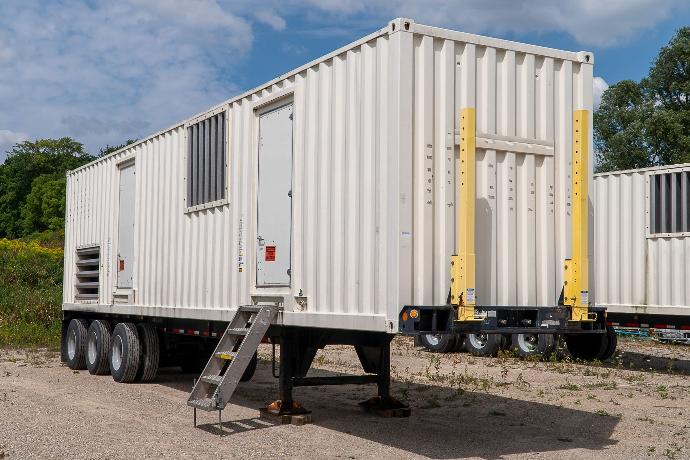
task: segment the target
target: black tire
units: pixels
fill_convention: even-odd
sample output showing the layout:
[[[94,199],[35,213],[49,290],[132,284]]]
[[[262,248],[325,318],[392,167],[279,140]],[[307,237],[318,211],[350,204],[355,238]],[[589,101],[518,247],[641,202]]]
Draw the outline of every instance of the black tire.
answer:
[[[511,338],[511,348],[522,358],[532,358],[536,356],[547,358],[555,349],[555,342],[553,334],[513,334]]]
[[[454,350],[456,337],[453,333],[448,333],[446,334],[421,334],[420,337],[421,344],[429,351],[440,353],[446,353]]]
[[[610,359],[614,354],[616,350],[617,346],[617,335],[615,329],[611,326],[607,326],[606,339],[607,345],[605,350],[602,354],[598,359],[602,361],[606,361]]]
[[[567,334],[565,337],[566,346],[569,352],[574,358],[587,361],[591,361],[603,356],[608,345],[608,339],[607,334]]]
[[[87,330],[88,324],[84,319],[72,319],[68,326],[63,345],[65,348],[68,367],[74,370],[81,370],[86,369]]]
[[[135,380],[139,366],[141,351],[141,347],[136,326],[131,323],[120,323],[116,325],[111,338],[111,351],[109,360],[111,375],[116,382],[123,383],[128,383]]]
[[[467,334],[464,341],[464,349],[474,355],[486,357],[497,355],[502,346],[503,338],[501,334]]]
[[[243,374],[240,380],[241,382],[245,382],[250,381],[256,371],[258,359],[256,351],[253,356]]]
[[[93,375],[104,375],[110,372],[109,356],[111,347],[111,334],[110,325],[107,321],[101,320],[94,320],[88,328],[87,344],[86,365],[89,371]]]
[[[143,382],[150,382],[155,379],[159,367],[160,355],[160,347],[157,329],[154,325],[147,323],[138,323],[137,330],[139,335],[141,347],[141,354],[138,371],[135,380]]]

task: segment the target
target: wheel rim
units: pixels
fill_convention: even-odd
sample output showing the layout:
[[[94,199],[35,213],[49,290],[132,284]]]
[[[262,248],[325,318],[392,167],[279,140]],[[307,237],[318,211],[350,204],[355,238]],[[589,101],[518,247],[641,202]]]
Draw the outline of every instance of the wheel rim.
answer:
[[[68,337],[67,342],[67,348],[68,356],[70,360],[74,359],[74,358],[76,354],[76,333],[77,332],[73,331],[72,332]]]
[[[470,342],[474,348],[479,349],[480,349],[484,348],[487,344],[488,338],[487,334],[470,334],[469,337]]]
[[[122,340],[120,336],[116,336],[114,339],[112,349],[112,355],[111,360],[114,370],[119,370],[122,362],[123,350],[123,344]]]
[[[97,355],[97,339],[96,332],[94,331],[89,335],[88,346],[88,359],[91,364],[95,363]]]
[[[538,336],[535,334],[518,334],[518,345],[521,350],[527,353],[533,353],[537,351],[538,347]]]
[[[426,334],[426,339],[429,345],[432,346],[438,346],[441,340],[441,335],[439,334]]]

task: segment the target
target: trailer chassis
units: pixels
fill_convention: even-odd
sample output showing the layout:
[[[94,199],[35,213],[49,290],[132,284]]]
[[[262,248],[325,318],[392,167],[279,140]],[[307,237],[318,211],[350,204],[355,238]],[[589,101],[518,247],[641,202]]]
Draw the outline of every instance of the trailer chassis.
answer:
[[[280,344],[279,374],[275,375],[275,354],[274,358],[274,375],[279,381],[279,400],[266,406],[264,410],[276,415],[299,415],[309,413],[293,397],[293,388],[307,386],[368,384],[376,384],[378,389],[377,395],[359,404],[363,409],[386,416],[410,416],[410,408],[390,395],[390,345],[393,335],[385,333],[374,333],[353,331],[290,327],[281,327],[277,334],[269,334],[271,342]],[[350,345],[354,347],[365,374],[361,375],[307,376],[309,370],[318,350],[328,345]]]
[[[407,335],[454,333],[465,334],[477,333],[494,334],[602,334],[607,332],[606,309],[599,307],[590,307],[589,321],[572,321],[570,307],[562,306],[549,307],[531,306],[484,306],[475,307],[475,321],[457,321],[457,307],[450,305],[433,306],[427,305],[407,305],[401,310],[399,318],[399,333]]]

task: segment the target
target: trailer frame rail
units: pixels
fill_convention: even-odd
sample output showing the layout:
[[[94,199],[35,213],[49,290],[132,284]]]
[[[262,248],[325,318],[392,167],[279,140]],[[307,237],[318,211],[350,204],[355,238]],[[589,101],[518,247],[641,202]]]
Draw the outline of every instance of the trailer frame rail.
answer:
[[[475,306],[475,313],[481,320],[472,322],[458,321],[456,307],[452,305],[407,305],[402,308],[399,318],[399,333],[406,335],[449,333],[551,334],[601,334],[606,332],[606,308],[592,307],[589,310],[591,320],[585,321],[572,321],[570,306]]]

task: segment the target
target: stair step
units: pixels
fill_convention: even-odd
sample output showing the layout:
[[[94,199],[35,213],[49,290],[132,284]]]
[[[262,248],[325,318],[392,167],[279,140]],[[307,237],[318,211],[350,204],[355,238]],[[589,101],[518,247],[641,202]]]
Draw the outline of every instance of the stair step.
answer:
[[[201,399],[190,400],[186,403],[190,406],[198,408],[204,410],[215,410],[215,401],[210,398],[203,398]]]
[[[249,332],[249,328],[227,328],[227,333],[234,335],[245,335]]]
[[[280,308],[278,304],[273,305],[261,304],[239,306],[231,320],[231,327],[227,328],[220,339],[220,344],[207,363],[204,373],[195,384],[188,399],[188,405],[207,411],[223,410],[232,396],[253,356],[259,346],[269,327],[273,322]],[[236,352],[232,351],[241,339],[243,344]],[[212,398],[207,397],[213,392]],[[215,384],[215,388],[208,387]],[[251,321],[251,326],[246,326]]]
[[[215,352],[215,357],[221,359],[228,360],[232,360],[237,356],[237,352],[225,351]]]
[[[211,384],[218,385],[222,382],[223,378],[222,376],[210,375],[206,375],[208,376],[201,376],[200,380]]]

